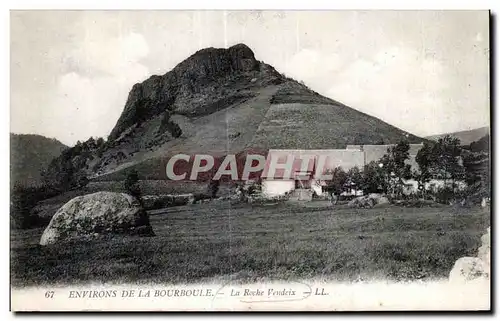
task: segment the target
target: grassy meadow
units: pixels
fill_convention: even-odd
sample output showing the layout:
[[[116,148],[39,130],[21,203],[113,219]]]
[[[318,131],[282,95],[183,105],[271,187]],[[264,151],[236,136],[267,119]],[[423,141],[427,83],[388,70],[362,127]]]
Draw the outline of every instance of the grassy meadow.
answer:
[[[286,280],[311,278],[344,281],[381,279],[396,280],[433,279],[447,277],[456,259],[466,255],[474,255],[480,244],[480,237],[489,225],[490,210],[478,208],[471,209],[445,206],[437,208],[408,208],[392,206],[369,209],[351,209],[344,206],[329,207],[322,202],[312,202],[307,205],[281,203],[265,205],[240,204],[232,205],[225,201],[176,207],[150,212],[151,223],[156,234],[154,237],[136,237],[120,236],[88,242],[76,242],[44,247],[37,245],[44,228],[11,231],[11,281],[14,286],[50,284],[56,283],[69,284],[93,282],[122,283],[153,282],[157,283],[198,282],[224,280],[252,282],[271,279]]]

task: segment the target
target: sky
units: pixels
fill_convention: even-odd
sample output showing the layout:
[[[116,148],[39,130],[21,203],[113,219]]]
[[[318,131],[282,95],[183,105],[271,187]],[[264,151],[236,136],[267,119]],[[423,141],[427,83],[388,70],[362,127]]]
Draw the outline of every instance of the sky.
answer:
[[[162,75],[199,49],[209,47],[225,48],[238,43],[245,43],[254,51],[256,58],[273,66],[286,75],[302,81],[315,91],[419,136],[466,130],[490,125],[489,57],[489,13],[485,11],[11,11],[11,92],[11,133],[32,133],[56,138],[69,146],[92,137],[107,137],[122,112],[129,92],[133,85],[146,79],[153,74]]]

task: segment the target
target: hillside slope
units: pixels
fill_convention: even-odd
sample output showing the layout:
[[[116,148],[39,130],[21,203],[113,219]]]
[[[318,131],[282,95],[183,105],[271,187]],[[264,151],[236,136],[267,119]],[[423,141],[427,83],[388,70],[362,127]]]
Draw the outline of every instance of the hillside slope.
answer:
[[[427,138],[433,140],[437,140],[440,138],[444,137],[446,135],[450,135],[459,138],[461,142],[461,145],[468,145],[473,142],[478,140],[489,134],[491,128],[487,127],[480,127],[482,128],[477,128],[475,129],[456,132],[442,134],[438,135],[434,135],[426,137]]]
[[[322,96],[302,84],[279,73],[273,67],[255,59],[254,54],[246,45],[239,44],[227,49],[208,48],[196,52],[163,76],[153,76],[132,88],[122,114],[112,130],[105,148],[100,155],[82,163],[82,169],[90,176],[99,176],[146,163],[154,171],[161,169],[160,159],[176,153],[210,153],[216,155],[239,153],[254,149],[265,150],[272,148],[299,148],[322,149],[345,148],[347,144],[364,144],[395,143],[405,138],[412,143],[420,143],[422,139],[403,131],[376,118],[360,112],[334,100]]]
[[[17,182],[25,185],[38,184],[41,180],[41,171],[47,168],[52,159],[59,156],[63,150],[68,147],[55,139],[45,137],[40,135],[26,134],[14,134],[10,133],[10,163],[11,185]]]

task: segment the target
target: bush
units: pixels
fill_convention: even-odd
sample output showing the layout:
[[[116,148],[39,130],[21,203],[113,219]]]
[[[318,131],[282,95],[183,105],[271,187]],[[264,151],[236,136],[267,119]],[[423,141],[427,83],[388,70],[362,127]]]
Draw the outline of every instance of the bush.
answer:
[[[131,170],[127,175],[127,176],[124,182],[124,187],[127,192],[131,195],[138,199],[140,202],[141,198],[141,190],[140,190],[138,174],[136,170]]]
[[[449,205],[454,203],[460,200],[464,197],[462,192],[455,191],[454,188],[450,187],[451,186],[446,186],[441,188],[437,189],[434,195],[436,202]]]
[[[219,188],[220,184],[220,181],[218,180],[211,180],[208,186],[208,193],[212,198],[216,198]]]

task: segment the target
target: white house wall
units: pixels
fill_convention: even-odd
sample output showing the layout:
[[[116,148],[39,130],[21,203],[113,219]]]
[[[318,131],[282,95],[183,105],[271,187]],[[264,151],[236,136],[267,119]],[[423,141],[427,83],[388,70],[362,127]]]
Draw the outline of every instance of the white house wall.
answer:
[[[295,189],[295,181],[293,180],[263,180],[262,183],[262,192],[264,196],[271,197],[280,196]]]

